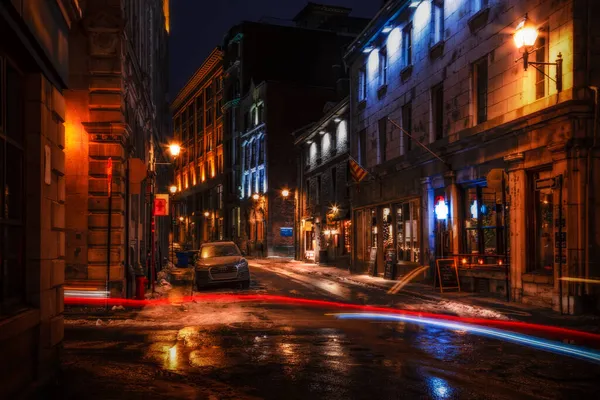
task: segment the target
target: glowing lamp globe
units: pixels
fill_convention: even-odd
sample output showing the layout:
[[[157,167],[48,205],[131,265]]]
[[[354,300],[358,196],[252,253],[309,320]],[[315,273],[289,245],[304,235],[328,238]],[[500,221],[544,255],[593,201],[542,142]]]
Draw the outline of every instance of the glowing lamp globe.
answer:
[[[177,157],[180,153],[181,151],[181,147],[177,144],[170,144],[169,147],[169,151],[173,157]]]
[[[173,185],[169,187],[169,190],[171,194],[175,194],[177,191],[177,186]]]
[[[515,43],[517,48],[520,49],[524,46],[529,47],[533,47],[536,41],[538,34],[538,30],[532,25],[528,21],[526,16],[517,26],[514,36]]]
[[[286,198],[288,197],[290,193],[288,189],[283,189],[282,192],[282,196]]]

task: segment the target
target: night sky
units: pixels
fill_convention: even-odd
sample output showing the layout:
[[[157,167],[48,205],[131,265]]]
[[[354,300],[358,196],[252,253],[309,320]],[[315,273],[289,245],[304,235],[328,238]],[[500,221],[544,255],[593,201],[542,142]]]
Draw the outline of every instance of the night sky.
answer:
[[[212,50],[215,46],[220,45],[225,34],[230,27],[244,20],[256,21],[264,17],[272,17],[284,19],[291,19],[307,4],[307,0],[171,0],[170,70],[170,95],[172,99]],[[353,9],[352,16],[367,17],[373,17],[382,3],[378,0],[314,0],[315,3],[344,6]]]

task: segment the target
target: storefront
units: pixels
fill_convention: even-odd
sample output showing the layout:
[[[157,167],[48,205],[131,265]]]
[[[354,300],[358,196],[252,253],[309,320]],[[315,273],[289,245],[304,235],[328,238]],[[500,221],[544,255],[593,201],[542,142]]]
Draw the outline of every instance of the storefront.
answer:
[[[393,257],[396,267],[395,272],[392,279],[399,275],[402,275],[420,266],[422,249],[421,230],[421,199],[417,198],[355,210],[354,215],[356,227],[355,243],[356,241],[355,268],[374,275],[383,276],[384,272],[383,264],[386,256]]]

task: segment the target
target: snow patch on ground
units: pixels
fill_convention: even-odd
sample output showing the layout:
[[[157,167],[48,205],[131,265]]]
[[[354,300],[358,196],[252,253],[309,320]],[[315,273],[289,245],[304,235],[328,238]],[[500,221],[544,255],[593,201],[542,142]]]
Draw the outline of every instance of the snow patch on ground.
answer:
[[[509,318],[503,314],[490,309],[474,306],[452,301],[441,301],[438,303],[429,303],[425,302],[417,305],[398,304],[399,307],[409,310],[425,312],[448,314],[449,313],[462,317],[481,318],[490,319],[509,320]]]
[[[170,305],[147,307],[141,310],[135,319],[111,320],[66,319],[65,323],[69,325],[83,325],[105,327],[125,326],[130,327],[178,327],[190,325],[197,326],[228,325],[244,323],[264,323],[266,319],[258,317],[261,311],[251,306],[233,303],[197,303],[193,302],[179,305]]]

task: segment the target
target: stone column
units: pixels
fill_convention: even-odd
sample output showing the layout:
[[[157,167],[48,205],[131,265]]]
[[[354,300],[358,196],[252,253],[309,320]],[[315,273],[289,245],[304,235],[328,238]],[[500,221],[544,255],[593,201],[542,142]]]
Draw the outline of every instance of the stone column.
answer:
[[[456,181],[456,177],[454,171],[451,171],[445,175],[446,187],[446,195],[449,206],[448,229],[449,227],[452,242],[450,247],[453,254],[459,254],[461,249],[460,242],[460,210],[461,198]]]
[[[521,302],[523,294],[523,285],[522,276],[526,270],[527,259],[526,252],[527,239],[526,222],[526,208],[527,188],[526,175],[523,164],[524,156],[522,153],[517,153],[504,157],[504,161],[509,163],[508,169],[509,203],[509,229],[510,257],[510,281],[511,297],[512,301]]]
[[[432,188],[431,179],[427,177],[422,179],[421,178],[422,192],[421,217],[422,221],[421,226],[422,231],[421,234],[421,265],[429,265],[433,268],[433,263],[435,248],[434,220],[433,216],[434,198],[434,192]],[[426,277],[431,277],[434,269],[432,269],[426,271]]]

